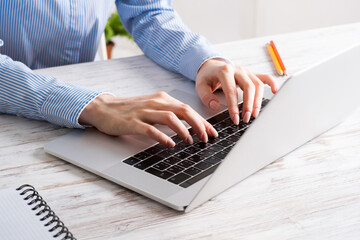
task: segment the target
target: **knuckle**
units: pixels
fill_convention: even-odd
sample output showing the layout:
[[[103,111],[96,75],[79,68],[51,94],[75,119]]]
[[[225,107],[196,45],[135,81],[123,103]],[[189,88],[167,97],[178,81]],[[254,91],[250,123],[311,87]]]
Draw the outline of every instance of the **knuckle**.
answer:
[[[238,66],[236,67],[238,71],[243,72],[247,70],[246,68],[245,70],[245,68],[241,66]]]
[[[228,64],[223,64],[225,65],[220,66],[220,70],[223,72],[227,72],[226,73],[231,71],[232,70],[232,66]]]
[[[244,86],[247,90],[252,91],[256,90],[255,89],[255,86],[253,82],[247,81],[244,83]]]
[[[171,122],[175,120],[176,116],[173,112],[166,112],[164,115],[165,119],[169,122]]]
[[[158,99],[154,98],[155,99],[148,99],[147,102],[148,104],[153,105],[161,105],[162,103],[163,102]]]
[[[151,136],[154,132],[154,127],[150,125],[149,125],[145,127],[144,128],[144,133],[149,136],[150,134]]]
[[[168,94],[167,93],[163,91],[160,91],[155,94],[155,95],[160,98],[164,98],[168,97]]]
[[[264,87],[264,83],[260,81],[255,81],[254,84],[256,87],[256,88],[263,89]]]
[[[139,122],[138,121],[136,118],[132,118],[128,120],[129,124],[132,126],[134,126],[138,125]]]
[[[187,113],[191,112],[191,108],[192,109],[189,105],[185,104],[182,104],[181,107],[181,111],[186,114]]]

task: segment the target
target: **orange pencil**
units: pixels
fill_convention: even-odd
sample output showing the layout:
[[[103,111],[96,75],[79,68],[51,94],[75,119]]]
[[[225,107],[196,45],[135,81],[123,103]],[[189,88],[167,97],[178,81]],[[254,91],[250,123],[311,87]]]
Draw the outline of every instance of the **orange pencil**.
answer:
[[[270,44],[271,45],[278,60],[282,70],[285,75],[287,75],[287,71],[283,62],[277,49],[273,41],[271,39]]]
[[[273,49],[271,45],[267,43],[266,46],[269,54],[271,58],[275,68],[278,74],[281,76],[284,74],[282,69],[277,58]]]

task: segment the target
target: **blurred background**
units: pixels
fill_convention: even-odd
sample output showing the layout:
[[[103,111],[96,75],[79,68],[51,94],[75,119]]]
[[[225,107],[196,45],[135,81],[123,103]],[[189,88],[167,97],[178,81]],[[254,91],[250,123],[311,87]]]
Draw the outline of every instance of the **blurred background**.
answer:
[[[263,36],[330,26],[358,22],[360,22],[360,0],[220,0],[174,0],[172,4],[183,20],[192,30],[201,34],[208,38],[213,43],[219,43]],[[135,44],[127,36],[121,35],[114,35],[110,40],[115,43],[112,52],[112,58],[124,57],[142,54]]]

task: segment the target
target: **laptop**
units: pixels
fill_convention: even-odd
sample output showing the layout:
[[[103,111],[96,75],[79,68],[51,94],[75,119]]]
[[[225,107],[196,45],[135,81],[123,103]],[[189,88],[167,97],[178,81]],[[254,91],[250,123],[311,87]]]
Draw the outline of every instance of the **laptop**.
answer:
[[[188,212],[283,156],[343,121],[347,116],[359,106],[360,79],[357,68],[360,55],[360,45],[356,45],[330,58],[291,76],[283,85],[276,95],[263,99],[263,107],[257,119],[252,119],[249,124],[240,123],[238,127],[231,122],[225,105],[222,105],[218,112],[214,112],[203,106],[195,91],[191,92],[187,88],[175,90],[169,94],[190,105],[211,123],[219,133],[219,138],[210,138],[208,143],[199,142],[190,127],[189,130],[195,141],[190,145],[186,144],[176,135],[171,136],[177,145],[171,149],[141,136],[128,136],[114,137],[103,134],[95,129],[75,130],[44,145],[46,152],[78,166],[159,202],[176,210]],[[174,133],[164,128],[170,135]]]

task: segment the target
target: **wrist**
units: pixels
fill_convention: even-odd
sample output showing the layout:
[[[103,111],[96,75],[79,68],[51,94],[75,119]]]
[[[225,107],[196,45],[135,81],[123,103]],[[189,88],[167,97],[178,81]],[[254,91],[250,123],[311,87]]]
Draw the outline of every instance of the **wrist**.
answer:
[[[79,117],[79,122],[81,125],[96,126],[97,119],[101,116],[102,116],[102,108],[103,110],[105,104],[110,100],[108,99],[114,98],[114,96],[109,94],[101,94],[88,103],[88,105],[84,108]]]
[[[203,62],[198,69],[198,73],[197,71],[198,74],[202,68],[212,62],[216,62],[218,61],[226,63],[228,63],[228,60],[224,58],[216,57],[215,58],[211,58]]]

